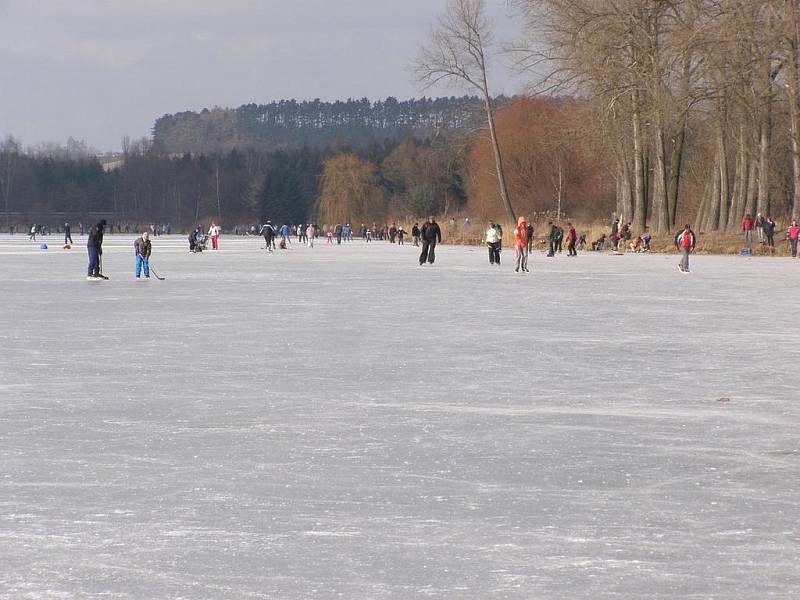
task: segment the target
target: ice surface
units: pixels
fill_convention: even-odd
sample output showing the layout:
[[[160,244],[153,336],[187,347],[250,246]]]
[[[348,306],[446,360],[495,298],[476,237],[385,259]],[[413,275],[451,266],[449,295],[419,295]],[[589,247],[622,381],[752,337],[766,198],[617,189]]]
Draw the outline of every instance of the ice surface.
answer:
[[[47,252],[20,235],[0,237],[0,339],[0,598],[244,599],[249,598],[665,598],[800,598],[800,415],[797,370],[800,359],[800,260],[694,256],[690,276],[676,271],[677,256],[533,256],[530,275],[515,275],[508,251],[502,268],[490,267],[483,249],[439,246],[436,266],[418,267],[414,248],[375,242],[264,252],[262,240],[222,237],[220,252],[189,255],[183,238],[155,238],[152,264],[167,281],[135,281],[131,236],[109,236],[104,257],[108,283],[86,283],[84,239],[68,252],[51,235]]]

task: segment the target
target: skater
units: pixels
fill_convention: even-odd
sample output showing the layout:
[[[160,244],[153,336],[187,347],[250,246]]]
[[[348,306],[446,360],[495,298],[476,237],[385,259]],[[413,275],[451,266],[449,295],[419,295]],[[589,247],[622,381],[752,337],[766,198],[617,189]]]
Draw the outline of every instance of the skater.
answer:
[[[549,230],[548,233],[548,250],[547,257],[554,257],[555,255],[556,246],[559,235],[560,228],[551,221],[548,221]]]
[[[425,223],[421,229],[422,249],[419,259],[420,266],[424,265],[426,261],[432,265],[435,261],[435,247],[437,242],[442,243],[441,231],[433,216],[429,216],[428,222]]]
[[[265,241],[266,247],[265,249],[271,253],[273,251],[275,244],[275,237],[276,233],[274,227],[269,219],[261,228],[258,235],[263,235]]]
[[[71,245],[74,243],[71,237],[71,227],[69,223],[68,222],[64,224],[64,245],[66,246],[67,244]]]
[[[316,236],[316,232],[314,224],[309,224],[306,229],[305,234],[306,242],[309,248],[313,248],[314,244],[314,240]]]
[[[402,226],[399,226],[397,230],[397,234],[398,244],[400,245],[404,245],[404,241],[405,233],[406,233]]]
[[[32,224],[29,231],[29,241],[36,241],[36,236],[38,229],[36,224]]]
[[[107,222],[103,219],[90,229],[87,242],[88,262],[88,270],[87,279],[109,279],[102,274],[100,264],[102,253],[102,247],[104,232]]]
[[[585,249],[587,240],[586,239],[586,234],[582,234],[579,238],[577,244],[577,250],[583,252]]]
[[[569,221],[567,224],[566,238],[567,242],[568,256],[577,256],[576,246],[577,238],[577,233],[575,229]]]
[[[500,266],[500,258],[499,235],[496,227],[494,221],[489,221],[488,228],[485,233],[485,243],[487,244],[489,256],[489,261],[490,265],[496,265]]]
[[[686,224],[683,230],[679,231],[675,237],[675,245],[681,254],[682,256],[681,261],[678,265],[679,270],[684,273],[689,273],[689,255],[694,251],[696,243],[695,235],[689,224]]]
[[[761,213],[758,213],[754,223],[757,235],[758,242],[763,244],[764,238],[764,234],[763,225],[764,219]]]
[[[415,222],[412,228],[411,234],[413,241],[413,247],[419,247],[420,243],[420,236],[421,234],[419,226],[417,222]]]
[[[516,265],[515,272],[519,272],[521,268],[523,272],[529,272],[527,267],[528,257],[528,232],[527,223],[525,217],[518,217],[518,224],[514,232],[514,246],[516,261]]]
[[[754,225],[752,217],[749,213],[746,214],[741,223],[741,228],[744,233],[744,237],[745,243],[751,244],[753,240],[753,236],[752,236]]]
[[[136,261],[135,270],[135,275],[137,279],[140,279],[142,268],[144,271],[144,275],[146,279],[150,279],[149,258],[151,254],[152,246],[151,242],[149,238],[149,234],[146,230],[134,243]]]
[[[800,227],[795,219],[793,220],[790,226],[787,231],[787,236],[790,242],[791,250],[791,256],[796,259],[797,256],[798,244],[798,240],[800,237]]]
[[[210,237],[212,244],[212,250],[218,250],[218,239],[221,232],[221,228],[212,221],[211,225],[209,229],[208,234]]]
[[[340,245],[342,240],[343,230],[343,226],[340,224],[336,224],[334,228],[334,234],[336,238],[337,245]]]
[[[280,229],[280,237],[281,235],[280,245],[281,249],[286,249],[287,246],[287,242],[290,243],[289,234],[290,236],[290,230],[288,224],[283,224]]]

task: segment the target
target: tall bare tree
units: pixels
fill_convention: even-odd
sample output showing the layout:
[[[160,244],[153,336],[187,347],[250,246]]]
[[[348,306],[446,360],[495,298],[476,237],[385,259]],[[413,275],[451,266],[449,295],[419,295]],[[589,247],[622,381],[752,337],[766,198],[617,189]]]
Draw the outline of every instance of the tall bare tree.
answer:
[[[508,193],[501,151],[495,127],[493,98],[490,92],[487,73],[487,53],[493,43],[493,29],[491,21],[486,16],[484,0],[449,0],[445,12],[441,17],[428,45],[422,48],[414,66],[420,81],[428,88],[444,81],[453,80],[477,90],[483,97],[490,138],[494,155],[500,194],[507,216],[512,223],[517,219]]]

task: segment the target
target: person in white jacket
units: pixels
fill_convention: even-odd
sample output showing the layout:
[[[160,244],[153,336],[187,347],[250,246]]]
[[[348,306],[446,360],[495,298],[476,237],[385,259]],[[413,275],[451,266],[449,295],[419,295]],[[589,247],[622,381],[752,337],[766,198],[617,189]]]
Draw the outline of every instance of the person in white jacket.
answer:
[[[306,230],[306,241],[309,248],[313,248],[314,244],[314,239],[316,234],[316,230],[313,224],[309,224]]]
[[[218,250],[218,239],[222,229],[213,222],[212,223],[209,229],[208,234],[211,240],[213,250]]]
[[[489,255],[489,263],[493,265],[494,264],[500,266],[500,249],[501,235],[493,221],[489,221],[489,226],[485,233],[485,243],[487,244]]]

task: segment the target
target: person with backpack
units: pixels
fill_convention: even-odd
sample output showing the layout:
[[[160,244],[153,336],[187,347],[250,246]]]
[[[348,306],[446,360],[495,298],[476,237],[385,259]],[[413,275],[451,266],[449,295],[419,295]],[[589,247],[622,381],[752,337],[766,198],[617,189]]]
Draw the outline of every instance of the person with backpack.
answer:
[[[689,273],[689,255],[695,250],[696,242],[696,237],[689,224],[686,224],[683,229],[676,234],[674,242],[676,247],[682,256],[681,261],[678,265],[679,270],[684,273]]]
[[[150,279],[149,259],[152,249],[152,245],[149,238],[149,234],[146,230],[134,243],[136,261],[135,272],[136,279],[140,279],[142,268],[144,271],[144,275],[146,279]]]
[[[795,219],[793,220],[790,226],[787,231],[787,235],[790,242],[791,248],[791,253],[792,257],[797,257],[798,242],[798,238],[800,238],[800,227]]]
[[[496,265],[500,266],[500,245],[499,247],[500,240],[498,232],[494,222],[489,220],[488,228],[485,233],[485,243],[487,244],[489,256],[489,261],[490,265]]]
[[[527,267],[528,257],[528,231],[526,217],[519,217],[517,226],[514,231],[514,246],[516,261],[516,265],[515,272],[519,272],[521,268],[523,272],[529,272]]]
[[[430,216],[428,220],[421,229],[422,249],[419,259],[420,266],[424,265],[426,261],[432,265],[435,261],[435,249],[437,242],[442,243],[441,231],[433,216]]]

